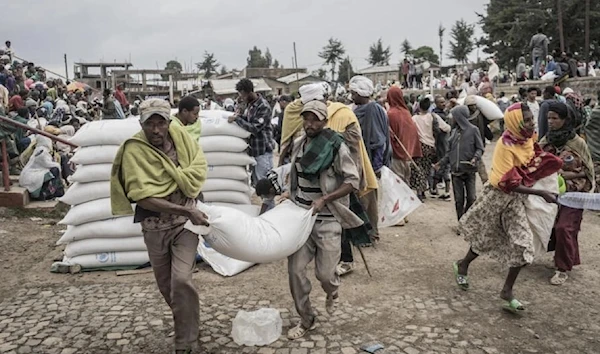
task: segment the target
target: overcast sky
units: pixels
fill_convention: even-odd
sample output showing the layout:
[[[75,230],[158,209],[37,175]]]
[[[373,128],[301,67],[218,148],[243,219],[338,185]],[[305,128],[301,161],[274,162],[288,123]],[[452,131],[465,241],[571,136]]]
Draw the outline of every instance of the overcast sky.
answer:
[[[268,46],[274,58],[286,67],[292,67],[293,48],[291,43],[296,42],[298,65],[312,71],[323,66],[318,53],[330,37],[341,39],[352,62],[355,70],[366,67],[369,46],[381,37],[385,45],[390,45],[393,53],[392,62],[398,62],[401,56],[400,44],[406,37],[414,47],[429,45],[439,52],[438,26],[441,22],[446,29],[443,64],[453,62],[445,58],[449,47],[450,29],[456,20],[462,18],[471,23],[478,21],[475,12],[482,12],[488,0],[424,0],[420,1],[392,0],[363,1],[353,0],[307,0],[303,1],[275,0],[204,0],[200,1],[188,0],[58,0],[54,1],[7,1],[2,6],[5,15],[0,23],[0,34],[10,40],[17,56],[64,75],[63,53],[67,53],[69,76],[73,76],[73,61],[91,62],[100,61],[108,62],[130,60],[136,68],[163,68],[168,60],[176,59],[186,66],[201,61],[204,51],[215,53],[217,60],[228,68],[242,69],[245,65],[249,49],[255,45],[264,50]],[[470,58],[477,58],[475,50]]]

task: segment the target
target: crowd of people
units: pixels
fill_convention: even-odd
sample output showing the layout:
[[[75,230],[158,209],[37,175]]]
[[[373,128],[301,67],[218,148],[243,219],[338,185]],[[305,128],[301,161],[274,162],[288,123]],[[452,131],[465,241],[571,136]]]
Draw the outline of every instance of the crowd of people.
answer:
[[[348,85],[349,95],[334,97],[328,84],[308,84],[299,88],[299,97],[282,96],[274,100],[256,93],[251,79],[241,79],[236,86],[239,98],[222,101],[223,109],[234,112],[227,120],[250,132],[248,154],[256,159],[251,182],[264,202],[261,212],[274,208],[276,199],[289,199],[301,208],[312,209],[317,219],[307,242],[288,259],[289,286],[301,322],[287,332],[290,339],[299,339],[316,327],[316,317],[309,298],[311,287],[306,273],[309,262],[315,261],[316,276],[326,294],[325,310],[332,314],[339,303],[340,278],[354,269],[353,245],[364,247],[380,242],[377,188],[383,167],[388,167],[409,186],[423,202],[433,198],[454,202],[458,226],[455,230],[470,244],[466,254],[453,264],[456,285],[467,291],[471,285],[468,273],[472,261],[484,254],[510,268],[500,296],[512,313],[525,310],[512,291],[520,270],[536,258],[538,237],[527,219],[537,212],[526,204],[532,199],[557,204],[556,189],[565,192],[598,192],[600,169],[600,106],[568,88],[561,90],[559,86],[531,87],[508,99],[502,91],[496,95],[494,70],[470,76],[443,95],[406,95],[398,84],[378,92],[372,81],[363,76],[353,76]],[[119,119],[129,115],[139,116],[141,131],[120,147],[111,179],[112,208],[115,216],[135,212],[135,222],[140,222],[159,289],[174,313],[176,351],[185,354],[196,340],[198,329],[198,299],[191,277],[199,237],[183,227],[188,220],[197,225],[207,225],[207,217],[195,207],[207,173],[207,163],[198,144],[201,129],[200,110],[213,108],[213,100],[202,102],[189,95],[177,102],[178,113],[172,116],[170,103],[161,99],[137,99],[130,105],[120,84],[115,91],[103,90],[101,101],[91,89],[59,80],[47,80],[43,70],[34,64],[13,60],[13,51],[5,50],[0,57],[0,114],[65,139],[74,135],[81,125],[96,119]],[[69,163],[72,147],[5,123],[0,126],[0,138],[8,143],[11,173],[21,174],[20,182],[36,199],[51,199],[62,195],[74,166]],[[549,280],[552,285],[565,285],[574,266],[580,265],[578,237],[584,210],[559,206],[553,230],[542,243],[543,252],[554,251],[555,275]],[[498,128],[479,108],[477,95],[492,101],[505,113]],[[486,144],[497,139],[490,168],[483,163]],[[555,175],[553,188],[534,188]],[[477,174],[485,186],[478,195],[476,188]],[[131,201],[137,202],[136,211],[131,211]]]

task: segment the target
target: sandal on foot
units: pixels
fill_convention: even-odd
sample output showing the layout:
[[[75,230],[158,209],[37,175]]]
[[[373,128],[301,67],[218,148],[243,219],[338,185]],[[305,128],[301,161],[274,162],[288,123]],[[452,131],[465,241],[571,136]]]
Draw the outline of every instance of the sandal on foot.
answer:
[[[461,289],[465,291],[469,289],[468,276],[459,274],[459,269],[458,262],[454,262],[453,264],[453,268],[455,277],[457,284]]]
[[[303,323],[298,323],[298,325],[289,330],[287,335],[288,339],[293,340],[299,339],[305,336],[309,331],[313,331],[316,327],[316,321],[313,321],[313,323],[309,328],[305,328],[302,324]]]
[[[513,314],[520,314],[524,312],[525,312],[525,308],[517,299],[513,298],[512,300],[506,302],[506,303],[503,307],[504,310]]]
[[[550,284],[558,286],[562,285],[566,282],[569,277],[567,273],[566,272],[562,272],[557,270],[555,273],[555,274],[550,280]]]

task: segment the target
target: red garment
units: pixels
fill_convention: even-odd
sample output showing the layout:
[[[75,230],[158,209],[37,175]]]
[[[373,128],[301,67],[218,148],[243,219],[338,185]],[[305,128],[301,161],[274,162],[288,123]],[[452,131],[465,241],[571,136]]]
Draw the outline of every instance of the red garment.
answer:
[[[9,101],[9,111],[16,111],[20,108],[21,108],[25,107],[24,102],[21,96],[19,95],[14,95]]]
[[[580,258],[578,242],[578,234],[580,230],[583,214],[583,210],[561,206],[558,215],[553,231],[551,240],[549,246],[548,251],[555,250],[555,254],[554,259],[556,267],[559,271],[571,271],[574,266],[580,265]]]
[[[559,171],[562,167],[563,163],[561,159],[550,153],[543,151],[536,143],[534,147],[535,155],[531,160],[527,166],[522,166],[514,167],[502,176],[502,178],[498,184],[499,188],[504,192],[509,193],[519,186],[532,187],[535,183],[537,181]]]
[[[387,113],[389,121],[391,141],[394,158],[399,160],[408,161],[412,158],[417,158],[423,156],[417,128],[407,107],[403,95],[402,91],[399,87],[393,86],[388,90],[387,96],[387,100],[390,107]],[[400,140],[405,149],[403,149],[396,139]]]
[[[123,91],[119,90],[116,90],[114,94],[115,97],[119,102],[123,108],[124,109],[129,105],[128,101]]]

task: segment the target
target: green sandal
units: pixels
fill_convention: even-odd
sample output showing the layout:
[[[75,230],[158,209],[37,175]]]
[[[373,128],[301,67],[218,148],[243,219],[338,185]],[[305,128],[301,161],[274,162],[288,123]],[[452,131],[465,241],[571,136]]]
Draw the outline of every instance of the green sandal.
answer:
[[[511,301],[507,301],[505,305],[503,307],[504,310],[513,314],[521,314],[525,312],[525,308],[518,300],[513,298]]]
[[[457,262],[453,262],[453,269],[455,277],[457,284],[461,289],[465,291],[469,289],[468,276],[464,275],[461,275],[457,272],[459,271],[459,267]]]

